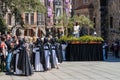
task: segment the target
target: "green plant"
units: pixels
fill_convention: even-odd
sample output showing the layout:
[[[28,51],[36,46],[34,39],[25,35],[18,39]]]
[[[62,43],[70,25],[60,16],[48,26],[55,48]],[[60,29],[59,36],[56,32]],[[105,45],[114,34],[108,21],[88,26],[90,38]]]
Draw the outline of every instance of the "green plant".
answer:
[[[99,37],[87,35],[86,36],[82,36],[78,38],[74,37],[75,36],[71,36],[67,37],[69,36],[64,36],[59,39],[59,41],[65,41],[70,42],[74,41],[87,42],[88,43],[92,41],[93,42],[100,42],[104,41],[102,37]]]
[[[7,26],[3,17],[0,15],[0,32],[5,33],[6,29],[7,31]]]
[[[90,28],[93,28],[94,23],[87,17],[83,15],[79,16],[75,16],[77,15],[73,16],[73,19],[71,19],[75,22],[77,22],[81,25],[80,26],[86,25]]]
[[[79,41],[79,38],[73,37],[74,36],[69,36],[68,40],[71,41]]]
[[[68,37],[67,36],[63,36],[58,40],[61,41],[68,41]]]
[[[103,38],[94,36],[87,35],[85,36],[80,37],[80,41],[83,42],[90,42],[91,41],[96,42],[100,42],[104,41]]]

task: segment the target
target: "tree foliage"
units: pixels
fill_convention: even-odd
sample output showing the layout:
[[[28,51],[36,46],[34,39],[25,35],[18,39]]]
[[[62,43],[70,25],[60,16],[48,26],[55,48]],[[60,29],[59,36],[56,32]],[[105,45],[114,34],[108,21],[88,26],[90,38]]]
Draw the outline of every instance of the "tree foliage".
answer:
[[[69,31],[73,31],[74,24],[77,22],[78,22],[80,26],[85,28],[86,30],[87,28],[87,34],[90,34],[90,30],[93,30],[94,23],[87,17],[83,15],[77,16],[76,15],[72,17],[68,17],[64,14],[60,16],[55,18],[55,19],[59,22],[55,25],[59,27],[64,26],[64,31],[67,31],[65,32],[67,36],[68,32],[68,28],[69,29],[71,30]],[[73,32],[71,32],[71,33],[72,33]]]
[[[8,10],[9,11],[10,9],[10,11],[15,17],[15,24],[16,26],[16,22],[20,22],[19,23],[23,28],[24,22],[21,15],[23,12],[37,12],[35,11],[43,13],[47,12],[46,11],[45,6],[39,1],[41,0],[2,0],[2,1],[7,9],[7,11],[3,13],[6,14]]]
[[[0,31],[1,33],[5,33],[5,32],[7,29],[5,22],[5,21],[1,15],[0,16]]]
[[[93,28],[94,23],[87,17],[83,15],[79,16],[73,16],[72,21],[77,22],[78,22],[80,26],[85,25],[91,28]]]
[[[87,26],[91,28],[93,28],[94,23],[87,17],[83,15],[79,16],[76,16],[76,15],[70,18],[68,18],[64,15],[57,18],[59,20],[63,20],[63,24],[66,24],[63,26],[69,27],[67,28],[72,28],[74,25],[74,23],[78,22],[80,26],[86,25]]]
[[[21,12],[28,11],[34,11],[45,12],[45,8],[40,1],[41,0],[5,0],[2,2],[4,2],[7,8],[9,8],[11,12],[15,12],[13,11],[17,9]]]

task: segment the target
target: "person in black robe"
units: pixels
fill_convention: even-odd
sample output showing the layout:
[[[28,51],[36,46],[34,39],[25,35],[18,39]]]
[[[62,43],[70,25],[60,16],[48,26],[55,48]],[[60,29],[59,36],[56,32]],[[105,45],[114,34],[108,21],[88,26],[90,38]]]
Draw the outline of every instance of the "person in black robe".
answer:
[[[29,53],[27,49],[27,47],[24,40],[23,42],[22,40],[21,44],[20,48],[21,47],[19,54],[18,62],[17,67],[18,69],[22,71],[21,75],[28,76],[32,75],[33,73],[32,69],[28,55]]]
[[[23,45],[23,41],[22,40],[18,40],[18,45],[16,41],[16,44],[14,46],[13,57],[11,63],[12,63],[13,71],[15,75],[19,75],[22,74],[22,71],[18,69],[17,65],[18,65],[19,54],[20,54],[22,43]]]
[[[53,68],[58,68],[56,69],[60,68],[58,66],[58,49],[56,44],[55,43],[55,38],[52,38],[51,41],[51,47],[52,53],[51,57],[52,55],[51,59],[53,63]]]
[[[44,70],[43,67],[43,57],[45,59],[43,55],[44,55],[43,52],[43,46],[40,38],[38,38],[33,49],[34,55],[35,55],[33,59],[34,59],[34,67],[35,71],[43,71]],[[45,64],[45,63],[44,62],[44,64]]]
[[[43,49],[44,51],[45,59],[47,70],[51,70],[49,69],[54,68],[53,62],[52,59],[52,55],[51,57],[52,53],[50,45],[51,47],[51,45],[49,41],[48,42],[48,38],[45,38],[44,41]]]
[[[43,42],[41,39],[42,38],[38,38],[39,49],[41,56],[40,55],[40,60],[43,66],[44,71],[47,71],[47,68],[45,58],[44,50],[43,45],[44,47]]]
[[[117,41],[116,40],[114,46],[115,58],[119,58],[119,42]]]
[[[30,62],[32,66],[34,62],[33,61],[34,57],[33,56],[33,46],[34,46],[31,38],[29,41],[29,43],[30,55],[29,54],[30,60]]]
[[[61,64],[63,60],[62,51],[62,47],[61,43],[58,42],[56,38],[55,39],[55,43],[57,51],[57,56],[59,64],[60,62]]]

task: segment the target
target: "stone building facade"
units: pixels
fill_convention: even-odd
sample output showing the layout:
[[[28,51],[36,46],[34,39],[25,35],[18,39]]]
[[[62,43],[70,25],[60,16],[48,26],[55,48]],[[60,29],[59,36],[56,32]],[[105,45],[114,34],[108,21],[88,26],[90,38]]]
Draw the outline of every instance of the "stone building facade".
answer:
[[[42,13],[40,13],[36,11],[37,12],[23,12],[21,15],[24,22],[24,27],[25,27],[24,31],[24,35],[27,36],[36,36],[34,35],[41,37],[43,33],[44,35],[45,33],[45,15]],[[10,10],[8,10],[8,11],[4,17],[6,21],[6,23],[8,27],[8,29],[12,30],[11,29],[15,26],[19,26],[17,27],[21,26],[17,23],[15,23],[15,16],[13,15],[12,14]],[[44,4],[45,3],[44,0],[40,0],[42,1],[40,2]],[[14,34],[18,34],[16,33],[20,31],[18,30],[17,32],[16,29]]]
[[[120,0],[73,0],[73,12],[74,14],[72,15],[84,15],[89,17],[94,23],[95,24],[94,27],[98,35],[102,36],[105,40],[113,41],[117,39],[120,39],[120,16],[119,18],[120,12]]]
[[[101,27],[100,20],[101,20],[100,15],[100,1],[98,0],[73,0],[73,6],[72,4],[73,8],[73,15],[84,15],[88,17],[94,22],[94,26],[95,30],[99,36],[100,34],[101,36],[100,25]]]
[[[108,23],[109,29],[109,37],[108,37],[110,41],[114,41],[118,39],[120,40],[120,0],[107,0],[109,1],[108,4],[108,21],[109,25]]]

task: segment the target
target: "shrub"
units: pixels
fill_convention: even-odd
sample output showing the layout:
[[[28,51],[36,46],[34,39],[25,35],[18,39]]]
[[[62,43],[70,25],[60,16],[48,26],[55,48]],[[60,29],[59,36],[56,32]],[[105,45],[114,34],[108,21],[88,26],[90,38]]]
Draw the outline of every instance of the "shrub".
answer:
[[[87,42],[87,43],[92,41],[93,42],[100,42],[104,41],[102,37],[99,37],[87,35],[86,36],[82,36],[78,38],[72,36],[66,37],[68,36],[64,36],[59,39],[59,41],[65,41],[69,42],[74,41]]]

